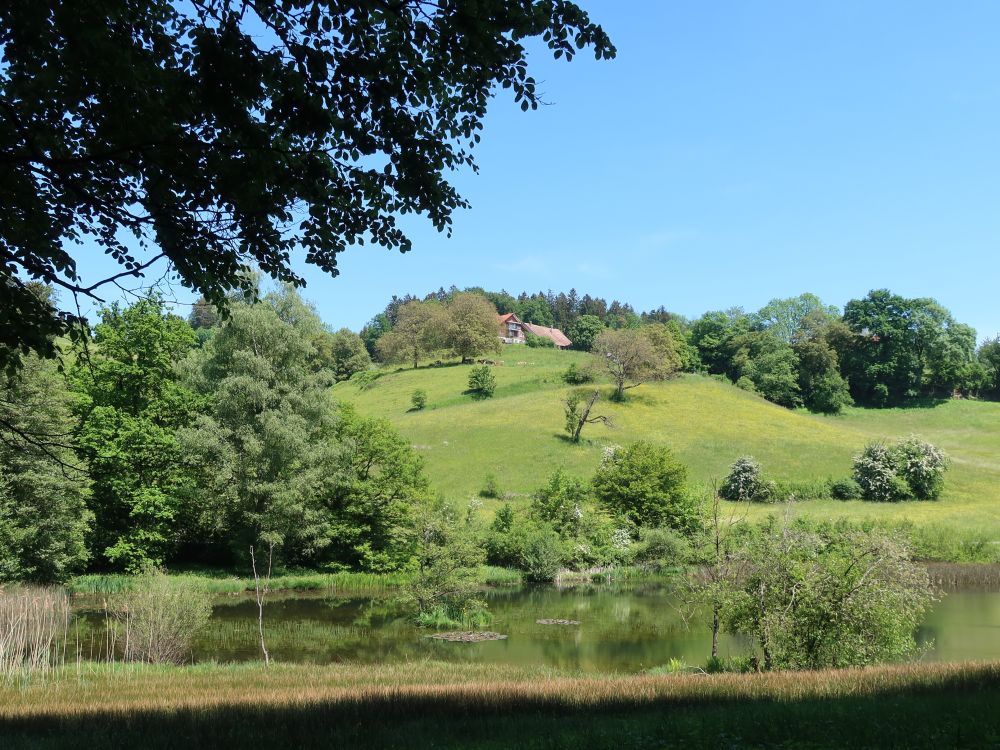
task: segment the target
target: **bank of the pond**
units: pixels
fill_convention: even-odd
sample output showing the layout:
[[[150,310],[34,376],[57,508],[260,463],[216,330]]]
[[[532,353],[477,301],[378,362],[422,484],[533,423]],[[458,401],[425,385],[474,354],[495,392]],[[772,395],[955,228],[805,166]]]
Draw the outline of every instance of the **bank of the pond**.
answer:
[[[398,589],[411,580],[411,576],[404,572],[386,573],[374,573],[346,571],[335,573],[320,573],[310,572],[275,575],[270,580],[269,589],[274,592],[335,590],[373,592]],[[199,589],[216,595],[242,594],[254,591],[257,583],[253,577],[235,576],[222,571],[188,572],[168,571],[172,579],[190,584]],[[133,577],[121,574],[90,574],[71,578],[65,585],[67,592],[73,595],[106,595],[121,592],[131,585]],[[516,570],[492,566],[481,566],[480,579],[484,585],[496,586],[519,585],[522,581],[522,574]]]
[[[388,573],[345,572],[317,573],[310,572],[276,575],[270,580],[270,591],[281,592],[338,590],[345,592],[374,592],[398,589],[410,581],[410,575],[404,572]],[[684,568],[652,569],[639,566],[617,566],[583,571],[561,570],[553,582],[558,586],[571,586],[593,583],[638,583],[662,580],[672,580],[684,573]],[[951,587],[990,586],[1000,587],[1000,564],[949,562],[925,562],[934,584]],[[256,583],[254,578],[236,576],[223,571],[187,572],[168,571],[172,578],[217,595],[236,595],[254,592]],[[121,574],[90,574],[73,577],[63,585],[70,595],[105,595],[117,593],[130,586],[133,577]],[[480,566],[480,579],[485,586],[518,586],[524,584],[524,574],[519,570],[494,566]]]
[[[48,678],[0,686],[0,744],[5,748],[119,747],[168,748],[182,743],[195,747],[304,747],[589,748],[761,746],[817,747],[988,747],[1000,741],[1000,663],[895,665],[853,670],[742,675],[594,676],[547,669],[425,662],[377,666],[203,665],[183,668],[79,664]]]

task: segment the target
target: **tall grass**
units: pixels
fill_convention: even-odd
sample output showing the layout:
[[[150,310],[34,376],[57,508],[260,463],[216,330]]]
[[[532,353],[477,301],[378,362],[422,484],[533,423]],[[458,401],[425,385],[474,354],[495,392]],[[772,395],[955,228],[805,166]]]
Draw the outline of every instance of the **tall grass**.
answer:
[[[409,577],[407,573],[388,573],[384,574],[357,572],[342,572],[338,573],[310,573],[283,575],[271,577],[271,591],[307,591],[332,589],[346,591],[378,592],[397,588],[405,584]],[[253,577],[220,576],[184,573],[169,575],[170,579],[180,585],[188,585],[211,594],[219,595],[248,593],[254,591],[254,581]],[[66,584],[66,590],[75,595],[112,595],[131,589],[136,581],[134,576],[112,574],[108,575],[93,574],[75,577]]]
[[[992,564],[948,563],[930,563],[926,565],[930,581],[935,585],[947,589],[971,589],[978,588],[983,589],[1000,590],[1000,565]]]
[[[484,565],[480,570],[483,583],[490,586],[517,586],[523,584],[523,573],[519,570],[512,568]]]
[[[6,679],[51,672],[64,662],[70,616],[70,610],[67,596],[62,590],[36,587],[19,587],[8,589],[0,589],[0,676]]]
[[[347,592],[377,593],[395,590],[407,584],[412,576],[409,572],[376,573],[346,571],[335,573],[304,573],[276,575],[271,578],[270,588],[272,592],[289,591],[314,591],[331,590]],[[250,577],[241,577],[216,574],[170,573],[169,579],[179,585],[190,586],[214,595],[237,595],[254,592],[254,579]],[[136,577],[120,574],[89,574],[75,577],[65,584],[66,591],[74,595],[110,596],[129,590],[135,586]],[[519,585],[522,581],[521,572],[513,569],[491,566],[481,566],[480,577],[483,584],[493,586],[508,586]]]
[[[159,571],[137,577],[136,585],[111,597],[107,609],[111,619],[111,626],[108,631],[126,661],[143,661],[155,663],[181,663],[190,657],[192,640],[207,623],[211,614],[210,593],[186,583],[180,584]],[[109,655],[116,649],[110,647]]]

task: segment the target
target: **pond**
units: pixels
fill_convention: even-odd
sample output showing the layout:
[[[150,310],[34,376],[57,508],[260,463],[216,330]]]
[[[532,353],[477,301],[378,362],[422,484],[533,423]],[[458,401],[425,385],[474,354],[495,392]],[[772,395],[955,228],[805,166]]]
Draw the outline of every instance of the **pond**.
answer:
[[[477,643],[449,643],[426,637],[434,632],[416,627],[389,596],[338,595],[330,592],[285,596],[273,595],[265,609],[268,646],[273,659],[280,662],[335,663],[345,661],[366,663],[435,660],[550,666],[566,670],[636,672],[662,665],[674,657],[689,665],[704,665],[710,650],[710,634],[704,621],[685,624],[674,595],[663,585],[632,586],[532,587],[487,590],[486,595],[494,620],[489,629],[509,636],[505,640]],[[917,633],[920,643],[927,645],[926,660],[956,661],[1000,658],[1000,591],[962,590],[949,592],[934,607]],[[240,598],[216,603],[208,630],[194,645],[193,660],[228,662],[260,659],[255,600]],[[742,654],[747,646],[736,639],[722,636],[719,649],[723,656]],[[579,625],[538,625],[540,619],[578,620]],[[91,612],[90,623],[99,626],[102,618]]]

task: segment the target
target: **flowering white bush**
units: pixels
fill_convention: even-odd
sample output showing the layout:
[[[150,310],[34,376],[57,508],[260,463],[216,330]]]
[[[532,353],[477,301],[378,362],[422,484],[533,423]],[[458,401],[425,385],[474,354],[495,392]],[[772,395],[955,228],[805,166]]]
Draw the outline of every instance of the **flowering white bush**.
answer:
[[[622,447],[619,445],[615,444],[611,445],[605,446],[602,451],[601,464],[604,465],[614,460],[617,456]]]
[[[764,481],[760,464],[749,455],[738,459],[733,463],[729,474],[720,488],[719,492],[723,498],[733,501],[768,501],[770,497],[768,484]]]
[[[922,499],[936,499],[943,488],[943,476],[948,464],[947,456],[937,447],[915,436],[911,436],[891,447],[881,443],[871,443],[854,460],[854,479],[860,485],[864,499],[876,501],[894,501],[916,497]]]
[[[912,434],[911,436],[897,445],[894,450],[899,474],[904,478],[916,497],[923,499],[934,499],[939,496],[943,485],[943,476],[948,464],[947,456],[942,450]]]
[[[867,445],[863,451],[854,458],[853,471],[854,479],[861,488],[862,495],[865,499],[878,502],[889,502],[898,500],[900,484],[896,469],[896,463],[892,449],[879,441]]]
[[[612,547],[619,551],[627,551],[633,541],[629,530],[625,528],[616,528],[612,534],[611,539],[611,543]]]

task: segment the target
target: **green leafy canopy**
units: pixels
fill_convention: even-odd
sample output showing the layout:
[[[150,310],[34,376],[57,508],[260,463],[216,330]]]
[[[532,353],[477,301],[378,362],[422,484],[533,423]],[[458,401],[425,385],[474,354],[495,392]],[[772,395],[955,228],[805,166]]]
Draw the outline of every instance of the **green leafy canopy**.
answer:
[[[249,267],[298,286],[304,282],[290,262],[293,250],[327,273],[337,274],[337,256],[349,246],[367,242],[407,252],[412,244],[397,222],[399,214],[423,213],[439,231],[449,230],[453,211],[468,205],[446,178],[454,170],[476,167],[471,151],[479,140],[488,103],[497,87],[509,89],[523,110],[538,108],[539,96],[527,66],[526,39],[539,36],[556,57],[569,59],[588,46],[599,60],[616,55],[608,36],[578,6],[565,0],[396,0],[389,2],[306,0],[191,0],[14,0],[0,4],[0,156],[4,165],[0,229],[0,345],[0,367],[17,361],[19,351],[51,349],[49,336],[71,328],[72,318],[32,295],[24,279],[37,279],[78,295],[97,297],[103,284],[139,273],[164,257],[188,285],[222,308],[229,290],[255,291],[245,272]],[[87,241],[109,254],[122,270],[100,282],[81,278],[74,247]]]

